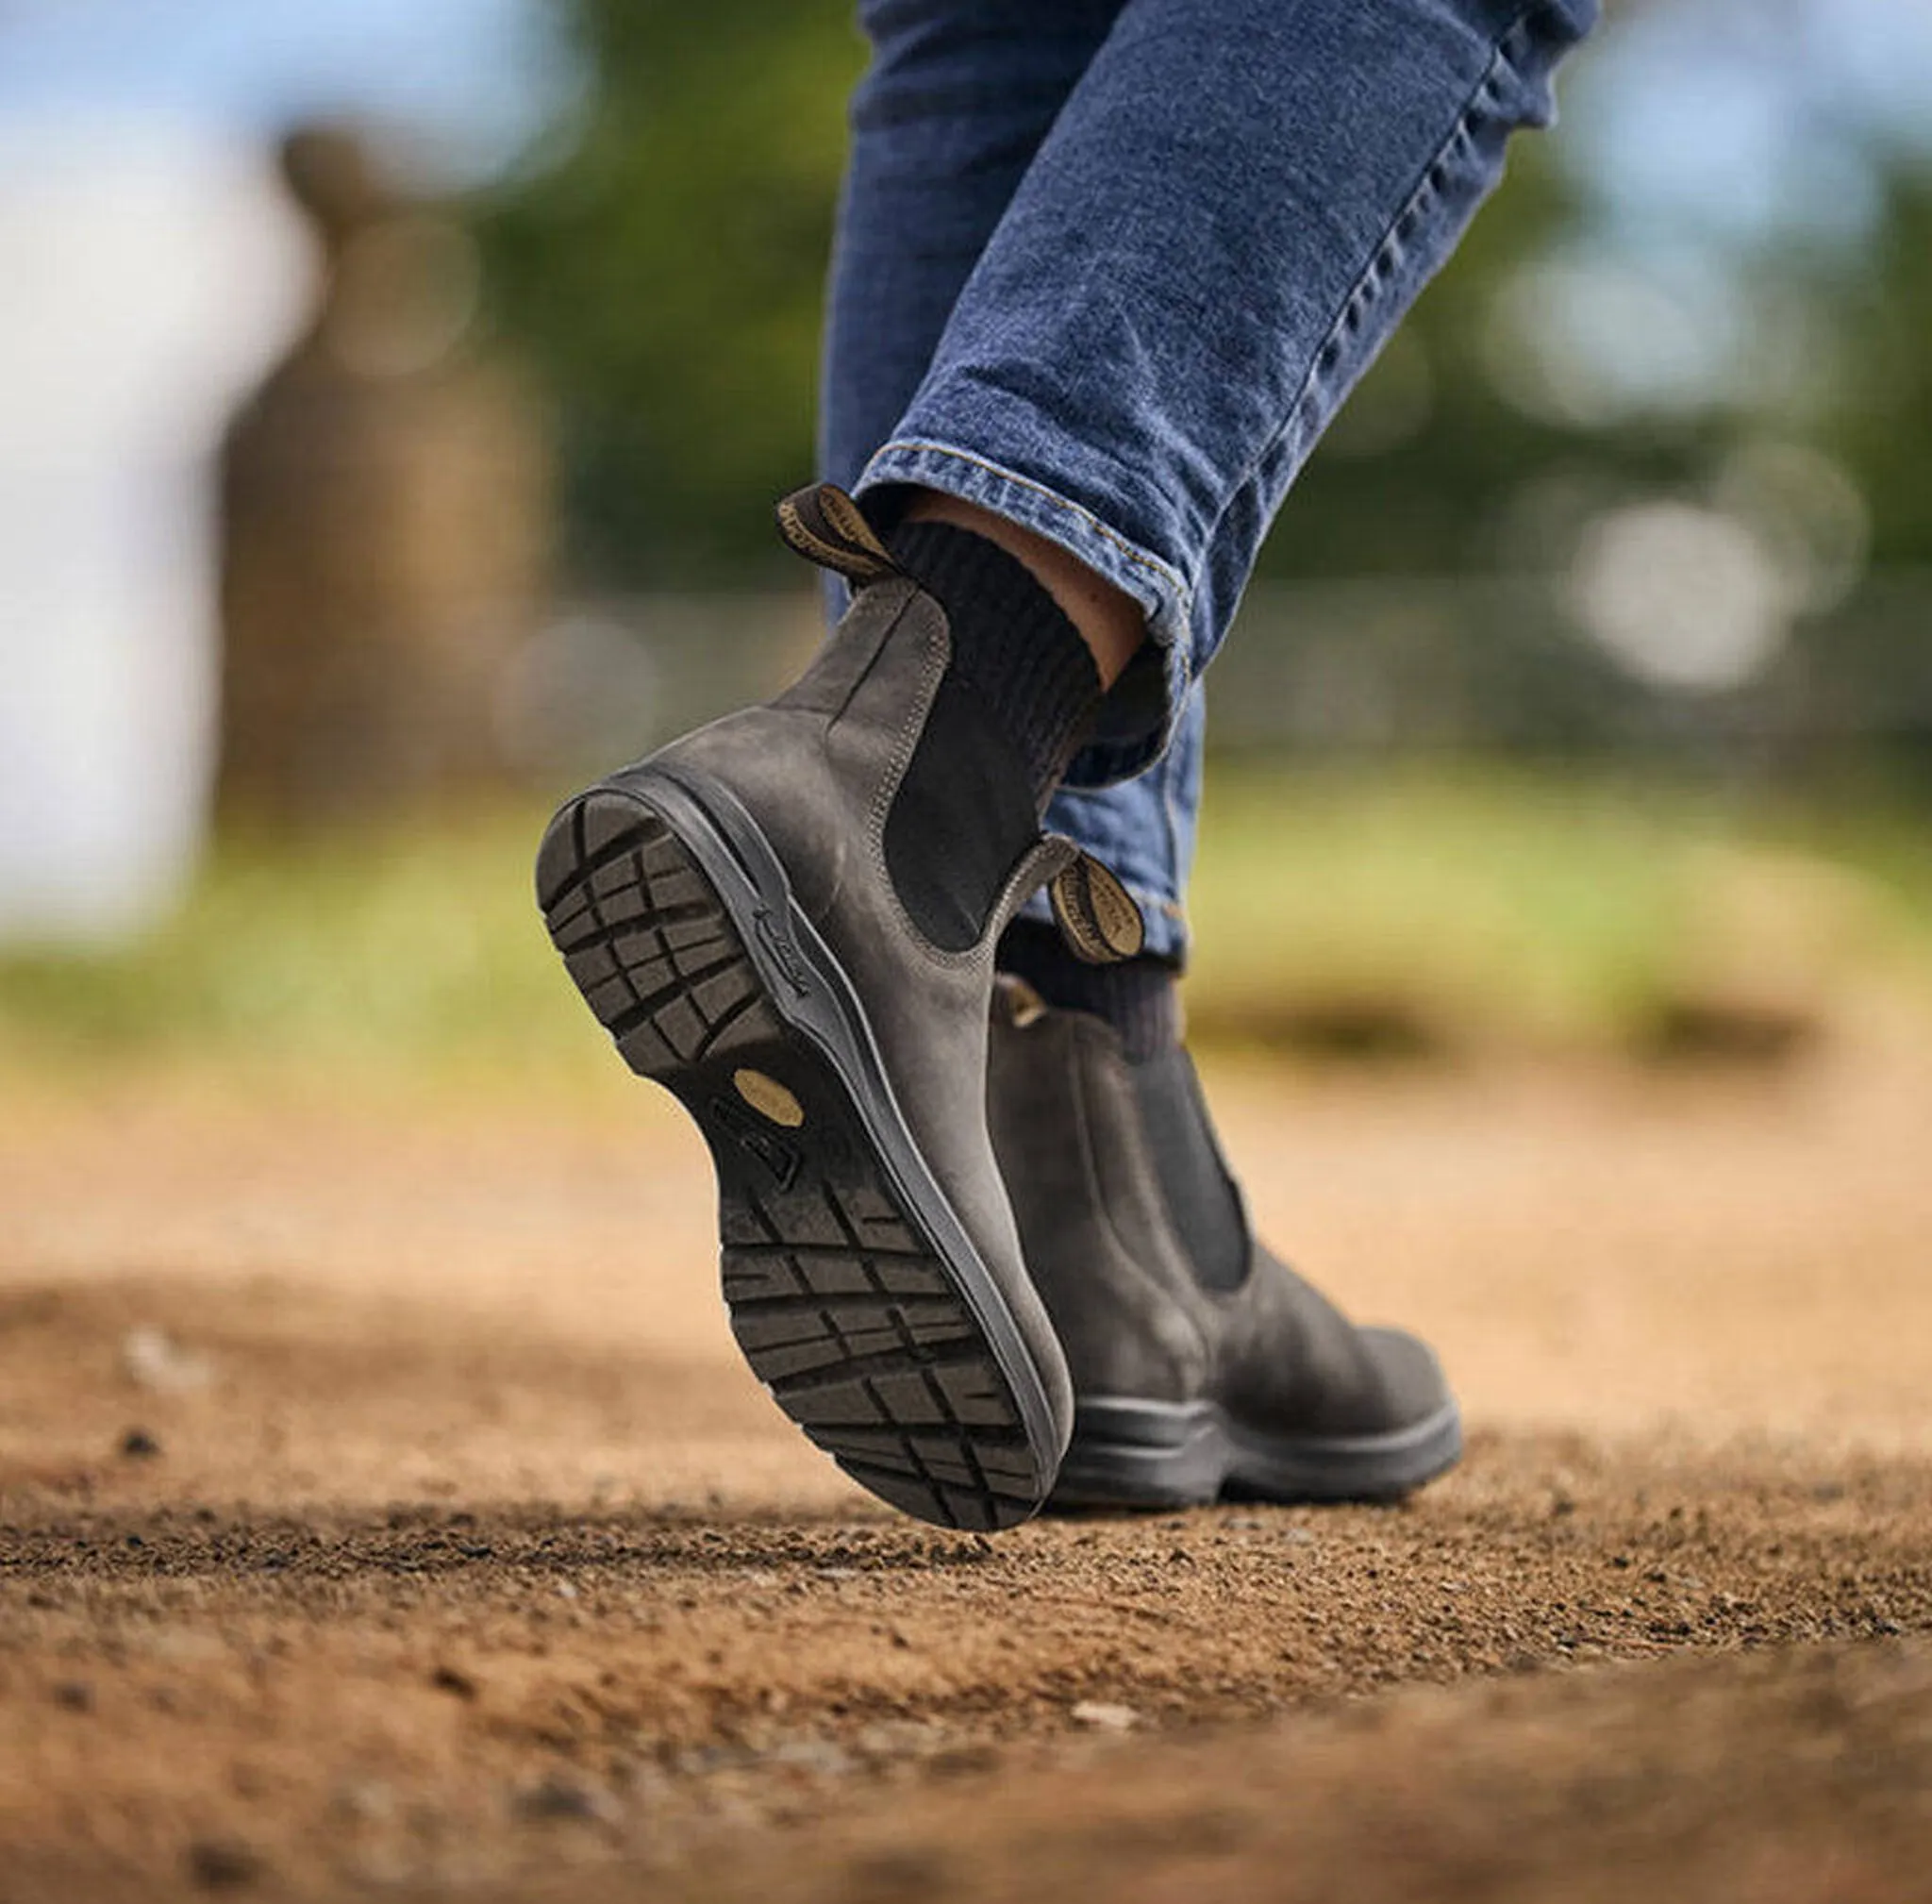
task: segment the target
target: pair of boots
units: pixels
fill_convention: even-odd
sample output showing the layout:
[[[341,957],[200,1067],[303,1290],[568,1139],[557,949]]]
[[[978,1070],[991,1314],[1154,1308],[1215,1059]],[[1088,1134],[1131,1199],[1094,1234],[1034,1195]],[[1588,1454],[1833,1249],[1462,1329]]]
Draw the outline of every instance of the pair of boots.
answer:
[[[1407,1333],[1357,1328],[1244,1233],[1233,1273],[1200,1262],[1169,1167],[1176,1145],[1208,1157],[1227,1186],[1191,1066],[1178,1045],[1137,1065],[1100,1017],[1053,1010],[994,968],[994,946],[1021,905],[1044,883],[1069,946],[1091,960],[1132,955],[1141,940],[1135,906],[1105,868],[1024,813],[1014,856],[1011,776],[959,735],[949,617],[838,491],[817,490],[780,508],[788,540],[855,584],[855,605],[805,675],[782,695],[691,733],[567,803],[550,826],[537,860],[538,897],[571,976],[631,1067],[675,1093],[708,1139],[718,1175],[724,1292],[738,1343],[782,1409],[853,1478],[893,1505],[939,1525],[989,1531],[1023,1521],[1042,1506],[1151,1506],[1210,1501],[1229,1493],[1279,1500],[1395,1497],[1445,1469],[1459,1453],[1459,1418],[1431,1352]]]

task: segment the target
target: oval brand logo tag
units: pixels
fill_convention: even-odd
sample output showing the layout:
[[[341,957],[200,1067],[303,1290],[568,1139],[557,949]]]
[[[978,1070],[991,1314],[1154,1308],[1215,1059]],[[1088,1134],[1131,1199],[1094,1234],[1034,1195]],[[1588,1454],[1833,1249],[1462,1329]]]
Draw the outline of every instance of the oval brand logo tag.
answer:
[[[799,1128],[805,1121],[804,1110],[794,1095],[776,1080],[755,1069],[743,1067],[734,1071],[733,1084],[741,1099],[755,1111],[773,1123],[788,1128]]]
[[[1144,943],[1144,923],[1137,904],[1112,872],[1093,858],[1083,855],[1054,878],[1049,891],[1055,916],[1071,949],[1085,961],[1099,965],[1136,957]]]

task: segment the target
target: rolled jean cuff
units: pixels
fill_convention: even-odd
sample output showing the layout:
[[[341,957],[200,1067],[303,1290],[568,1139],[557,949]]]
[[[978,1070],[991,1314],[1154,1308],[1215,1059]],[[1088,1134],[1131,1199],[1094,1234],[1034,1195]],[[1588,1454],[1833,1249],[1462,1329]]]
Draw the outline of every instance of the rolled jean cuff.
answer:
[[[1082,505],[968,448],[924,440],[892,440],[871,458],[856,488],[858,497],[904,485],[932,489],[977,505],[1056,543],[1142,606],[1151,638],[1103,700],[1094,737],[1076,757],[1065,777],[1068,786],[1095,790],[1131,778],[1160,759],[1172,742],[1191,685],[1191,592],[1184,578],[1166,562],[1112,528]]]

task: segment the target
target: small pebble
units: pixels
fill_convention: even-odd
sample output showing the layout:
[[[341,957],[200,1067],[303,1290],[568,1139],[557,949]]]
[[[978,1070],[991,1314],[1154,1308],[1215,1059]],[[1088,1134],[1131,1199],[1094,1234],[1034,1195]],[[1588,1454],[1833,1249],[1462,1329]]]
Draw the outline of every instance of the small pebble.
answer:
[[[188,1874],[193,1882],[206,1889],[234,1889],[252,1884],[261,1874],[261,1861],[250,1847],[236,1841],[213,1839],[196,1841],[189,1846],[187,1857]]]
[[[161,1443],[144,1428],[130,1428],[124,1435],[119,1445],[119,1453],[123,1458],[140,1460],[158,1457],[162,1452]]]
[[[157,1393],[186,1394],[208,1386],[213,1371],[207,1359],[180,1347],[158,1327],[143,1325],[126,1330],[120,1346],[123,1371],[135,1385]]]
[[[1075,1724],[1100,1730],[1122,1732],[1133,1729],[1139,1724],[1139,1715],[1134,1709],[1122,1704],[1082,1700],[1072,1707],[1071,1717]]]
[[[468,1675],[452,1666],[442,1665],[436,1668],[431,1675],[429,1682],[432,1687],[466,1700],[474,1699],[478,1692],[475,1680]]]

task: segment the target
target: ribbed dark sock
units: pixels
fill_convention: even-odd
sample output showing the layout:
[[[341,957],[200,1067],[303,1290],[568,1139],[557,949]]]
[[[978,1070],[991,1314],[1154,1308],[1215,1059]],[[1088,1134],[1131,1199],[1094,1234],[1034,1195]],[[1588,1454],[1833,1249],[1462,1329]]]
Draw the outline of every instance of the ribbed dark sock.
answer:
[[[1023,563],[985,538],[949,525],[921,522],[900,526],[888,539],[894,560],[938,601],[946,613],[952,654],[886,822],[883,844],[889,870],[907,913],[934,945],[956,952],[977,944],[1005,879],[1037,835],[1041,816],[1101,700],[1100,678],[1091,652],[1066,615]]]
[[[1103,1019],[1117,1031],[1129,1061],[1141,1063],[1178,1044],[1181,1022],[1175,968],[1164,959],[1148,955],[1108,965],[1086,964],[1071,952],[1055,927],[1033,919],[1017,920],[1003,936],[996,953],[997,969],[1026,981],[1049,1007],[1084,1011]]]
[[[1100,702],[1102,688],[1091,650],[1051,594],[1022,562],[989,539],[949,524],[917,520],[892,530],[887,543],[895,561],[939,601],[946,612],[953,649],[948,675],[973,688],[991,718],[1022,757],[1038,813],[1058,785]]]

